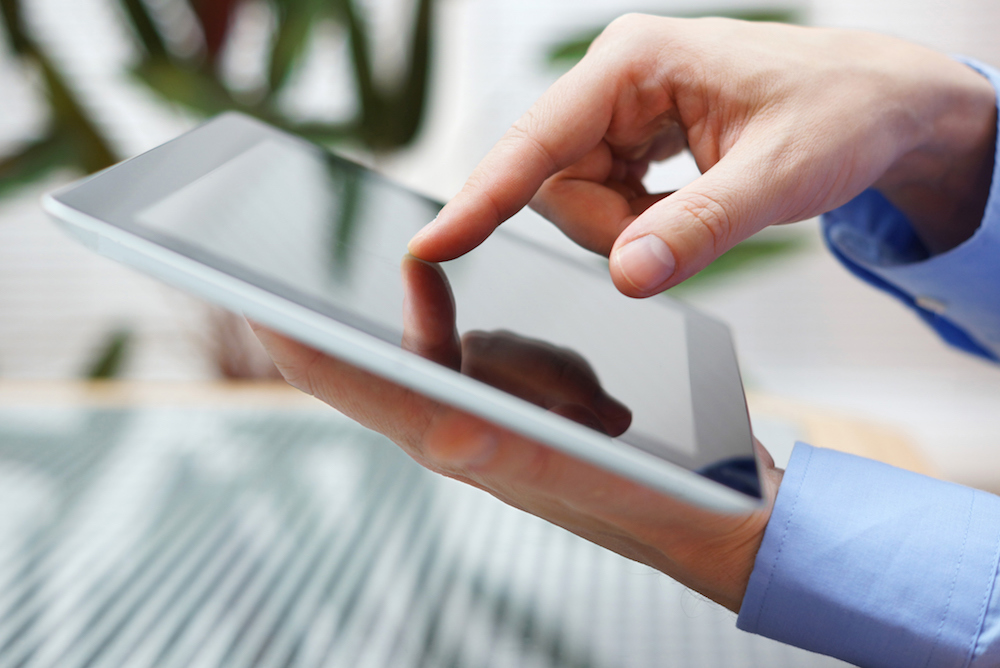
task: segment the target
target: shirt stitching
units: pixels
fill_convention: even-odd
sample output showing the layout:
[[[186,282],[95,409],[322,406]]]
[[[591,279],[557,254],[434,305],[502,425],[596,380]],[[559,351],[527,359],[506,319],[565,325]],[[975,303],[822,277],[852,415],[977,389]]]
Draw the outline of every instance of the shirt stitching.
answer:
[[[957,585],[958,577],[966,551],[966,546],[972,522],[973,510],[975,503],[976,496],[973,494],[969,509],[966,525],[958,560],[955,568],[951,585],[938,628],[936,633],[925,663],[925,668],[930,665],[931,660],[934,655],[940,640],[949,611],[953,595]]]
[[[963,668],[968,668],[975,659],[986,621],[986,617],[991,597],[996,584],[996,580],[998,575],[998,565],[1000,565],[1000,540],[998,540],[994,553],[993,562],[994,566],[988,573],[989,578],[979,612],[977,630],[971,640],[971,645],[966,660],[963,664]]]
[[[772,561],[765,583],[760,605],[758,609],[756,628],[760,628],[761,619],[763,618],[767,602],[771,584],[787,537],[792,519],[797,508],[798,502],[800,498],[800,491],[808,472],[813,452],[812,448],[810,448],[800,477],[798,486],[795,492],[795,499],[784,524],[778,548]]]

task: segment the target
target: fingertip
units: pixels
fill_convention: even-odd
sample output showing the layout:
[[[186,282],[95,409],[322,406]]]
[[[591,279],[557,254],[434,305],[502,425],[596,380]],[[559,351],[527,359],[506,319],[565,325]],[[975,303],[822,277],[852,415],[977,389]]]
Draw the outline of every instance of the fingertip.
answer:
[[[658,293],[667,287],[668,282],[675,272],[676,262],[674,255],[667,243],[655,234],[647,234],[628,242],[613,251],[610,262],[613,278],[618,288],[625,294],[635,297],[643,297]]]
[[[604,419],[606,431],[612,436],[618,436],[624,433],[631,425],[633,417],[632,412],[627,406],[605,392],[602,388],[595,401],[595,405],[599,413]]]
[[[482,243],[496,227],[481,229],[467,223],[468,218],[451,216],[444,220],[439,216],[416,234],[408,244],[408,252],[415,257],[424,261],[437,263],[453,260],[472,250]]]
[[[410,255],[420,259],[427,259],[424,256],[428,242],[428,238],[432,237],[434,233],[434,229],[437,227],[440,216],[437,216],[421,228],[408,242],[407,249]]]

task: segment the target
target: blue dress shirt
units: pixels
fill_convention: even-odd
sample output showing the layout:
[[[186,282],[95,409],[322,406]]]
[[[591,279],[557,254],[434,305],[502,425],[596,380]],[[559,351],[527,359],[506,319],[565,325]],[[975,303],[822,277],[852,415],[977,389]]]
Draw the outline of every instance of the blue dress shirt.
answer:
[[[790,460],[744,597],[737,624],[739,628],[864,666],[922,667],[1000,666],[1000,587],[997,582],[1000,559],[1000,497],[841,453],[797,443]],[[982,224],[970,239],[948,252],[931,257],[902,214],[873,189],[824,217],[824,233],[831,249],[850,271],[906,302],[950,344],[995,361],[1000,359],[1000,178],[994,176]],[[965,60],[988,79],[1000,92],[1000,71]]]

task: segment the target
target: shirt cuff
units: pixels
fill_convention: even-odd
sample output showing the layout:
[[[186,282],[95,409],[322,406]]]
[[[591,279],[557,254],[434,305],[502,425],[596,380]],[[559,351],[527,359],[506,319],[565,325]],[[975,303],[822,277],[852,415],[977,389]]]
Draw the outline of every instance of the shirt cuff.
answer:
[[[994,639],[997,621],[996,600],[992,597],[1000,552],[1000,497],[835,451],[815,448],[799,443],[793,451],[742,604],[737,625],[740,629],[865,666],[967,666],[974,657],[992,655],[997,648],[984,646],[979,638]]]
[[[823,224],[825,238],[833,253],[854,273],[866,281],[889,292],[910,306],[948,342],[970,352],[1000,361],[1000,310],[996,306],[1000,301],[1000,251],[1000,179],[994,174],[983,219],[973,237],[955,248],[939,255],[930,256],[916,236],[907,219],[876,190],[868,190],[847,204],[824,215]],[[982,74],[1000,91],[1000,72],[988,66],[969,60],[962,61]]]

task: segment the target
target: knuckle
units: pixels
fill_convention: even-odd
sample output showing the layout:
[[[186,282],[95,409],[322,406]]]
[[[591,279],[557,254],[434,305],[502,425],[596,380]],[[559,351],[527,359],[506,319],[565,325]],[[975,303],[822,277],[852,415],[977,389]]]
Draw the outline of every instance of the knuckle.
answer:
[[[591,50],[607,49],[620,55],[623,49],[634,51],[653,37],[652,31],[669,19],[648,14],[632,12],[621,15],[612,21],[591,44]]]
[[[420,413],[422,417],[419,423],[415,425],[404,442],[394,439],[420,464],[433,472],[442,474],[456,470],[455,465],[447,461],[447,453],[450,449],[450,445],[445,435],[448,429],[446,424],[455,419],[452,410],[441,404],[436,403],[432,411]]]
[[[522,117],[515,122],[505,135],[503,140],[515,144],[526,146],[543,161],[547,173],[552,174],[559,171],[557,162],[552,155],[550,151],[539,138],[539,128],[544,126],[538,108],[532,107]]]
[[[628,12],[614,19],[605,29],[602,34],[617,35],[622,32],[629,33],[638,28],[645,27],[649,22],[650,16],[637,12]]]
[[[461,345],[463,357],[463,364],[476,364],[481,361],[490,358],[496,349],[496,345],[495,336],[483,331],[477,330],[472,330],[465,333],[461,336]]]
[[[550,359],[553,366],[553,370],[557,385],[570,391],[577,391],[587,394],[600,389],[592,370],[586,360],[573,351],[560,348]]]
[[[317,350],[312,350],[307,358],[295,363],[276,363],[276,366],[283,377],[290,385],[311,396],[316,396],[325,378],[320,374],[318,367],[323,354]]]
[[[468,179],[463,189],[463,192],[478,199],[488,210],[487,214],[495,227],[499,226],[504,221],[504,209],[503,204],[497,197],[491,184],[486,176],[477,170]]]
[[[706,194],[695,193],[677,201],[677,204],[695,225],[708,235],[714,253],[718,254],[729,248],[732,229],[732,221],[723,202]]]
[[[484,332],[480,330],[470,330],[461,335],[461,341],[463,352],[470,353],[477,353],[482,351],[488,342],[488,335]]]

